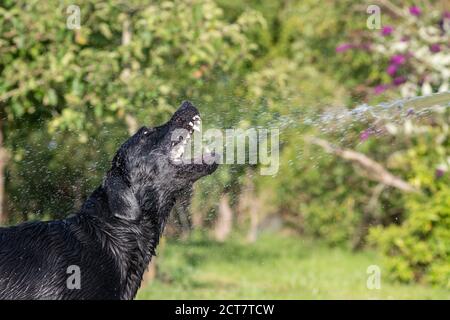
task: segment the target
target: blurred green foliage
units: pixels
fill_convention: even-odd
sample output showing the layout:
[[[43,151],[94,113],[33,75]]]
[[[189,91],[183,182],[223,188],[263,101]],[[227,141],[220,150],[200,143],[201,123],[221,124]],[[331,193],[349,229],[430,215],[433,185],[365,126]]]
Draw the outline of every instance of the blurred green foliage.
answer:
[[[274,176],[260,176],[255,166],[226,165],[196,186],[191,209],[203,222],[204,229],[214,225],[219,199],[224,192],[230,194],[231,206],[237,215],[236,230],[244,233],[250,224],[247,212],[239,209],[242,193],[246,190],[249,178],[255,187],[254,196],[260,204],[260,220],[275,216],[280,217],[287,228],[307,237],[319,239],[331,245],[364,247],[367,231],[374,226],[370,239],[384,254],[393,277],[405,281],[418,280],[448,286],[449,272],[449,164],[450,151],[448,111],[393,121],[378,122],[375,118],[348,122],[344,126],[316,121],[321,114],[346,106],[398,99],[400,92],[393,90],[374,97],[373,86],[386,80],[387,60],[366,50],[350,50],[338,55],[335,47],[349,39],[360,45],[369,39],[372,31],[366,28],[367,2],[314,0],[294,1],[181,0],[169,1],[80,1],[81,29],[70,30],[66,25],[70,1],[4,0],[0,6],[0,118],[5,137],[4,146],[10,155],[6,170],[7,208],[11,222],[32,219],[46,219],[63,217],[77,209],[89,193],[100,182],[114,151],[139,124],[153,126],[164,122],[184,99],[192,100],[200,108],[205,126],[224,128],[275,127],[281,129],[280,171]],[[331,142],[367,155],[421,191],[421,195],[408,195],[386,186],[375,198],[378,183],[370,179],[355,165],[325,152],[307,141],[306,136],[321,136]],[[432,1],[429,10],[439,7],[440,1]],[[391,16],[383,17],[391,23]]]
[[[450,134],[448,124],[450,120],[450,114],[444,111],[440,116],[427,126],[413,126],[399,132],[398,135],[408,135],[414,145],[405,152],[406,154],[402,156],[397,155],[393,162],[409,171],[409,175],[412,182],[421,188],[422,194],[405,196],[405,219],[400,225],[380,226],[373,228],[370,237],[373,242],[378,245],[385,256],[387,264],[393,278],[406,282],[419,281],[442,285],[450,289],[450,178],[448,174],[444,174],[443,168],[450,162],[449,152],[450,148]]]
[[[22,213],[25,208],[31,212],[54,215],[57,210],[64,211],[56,216],[64,215],[78,205],[95,183],[99,183],[112,153],[127,136],[127,126],[130,132],[136,129],[127,120],[152,126],[162,123],[177,107],[177,103],[188,98],[201,105],[208,103],[214,108],[215,96],[236,80],[243,71],[256,45],[246,37],[246,33],[265,22],[257,12],[247,10],[233,23],[225,22],[221,9],[212,1],[204,0],[192,5],[186,1],[164,2],[131,1],[87,2],[80,3],[81,29],[70,30],[66,25],[68,1],[6,1],[0,9],[1,58],[0,65],[2,81],[0,85],[1,114],[5,130],[5,144],[13,156],[7,171],[8,203],[12,212]],[[42,188],[39,176],[45,176],[49,188]],[[35,176],[36,187],[26,181]],[[28,196],[27,203],[21,200],[24,193]],[[29,165],[40,169],[31,170]]]
[[[400,226],[391,225],[385,228],[379,227],[373,228],[370,236],[386,256],[386,263],[393,278],[405,282],[419,281],[424,283],[439,284],[450,289],[450,265],[449,261],[450,251],[450,189],[446,185],[443,189],[429,197],[418,197],[407,201],[408,217]]]

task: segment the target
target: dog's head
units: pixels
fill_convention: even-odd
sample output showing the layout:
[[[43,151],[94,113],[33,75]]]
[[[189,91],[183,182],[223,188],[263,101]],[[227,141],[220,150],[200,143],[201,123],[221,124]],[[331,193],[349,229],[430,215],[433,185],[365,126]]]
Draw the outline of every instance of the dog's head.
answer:
[[[189,102],[183,102],[180,107],[166,124],[155,128],[143,127],[120,147],[112,162],[112,167],[105,180],[104,184],[110,195],[109,201],[111,209],[115,215],[123,215],[125,211],[130,210],[124,215],[133,217],[141,211],[156,205],[160,207],[168,200],[176,199],[178,195],[189,189],[196,180],[213,172],[217,169],[217,165],[214,154],[203,154],[201,159],[194,159],[187,161],[183,158],[185,147],[195,130],[199,130],[201,119],[198,110]]]

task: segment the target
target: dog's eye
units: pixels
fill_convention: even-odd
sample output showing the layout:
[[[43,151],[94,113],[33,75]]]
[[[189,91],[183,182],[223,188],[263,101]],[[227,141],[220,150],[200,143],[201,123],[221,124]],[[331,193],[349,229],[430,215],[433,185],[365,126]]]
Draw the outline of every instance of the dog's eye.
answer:
[[[144,129],[143,129],[142,133],[143,135],[147,136],[153,132],[153,129],[146,128]]]

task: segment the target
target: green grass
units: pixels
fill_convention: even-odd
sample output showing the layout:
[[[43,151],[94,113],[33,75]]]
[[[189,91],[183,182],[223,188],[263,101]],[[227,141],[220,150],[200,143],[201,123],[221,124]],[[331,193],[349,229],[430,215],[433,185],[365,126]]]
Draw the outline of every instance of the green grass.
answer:
[[[235,239],[223,244],[212,242],[201,237],[197,237],[185,242],[170,241],[165,244],[158,260],[159,277],[138,292],[137,299],[450,299],[450,292],[442,289],[417,285],[400,284],[389,281],[384,274],[380,258],[374,252],[364,252],[356,253],[340,248],[331,248],[294,237],[285,237],[277,235],[265,235],[254,244],[248,244],[243,241]],[[369,290],[366,286],[367,275],[366,270],[369,265],[380,265],[382,272],[380,290]]]

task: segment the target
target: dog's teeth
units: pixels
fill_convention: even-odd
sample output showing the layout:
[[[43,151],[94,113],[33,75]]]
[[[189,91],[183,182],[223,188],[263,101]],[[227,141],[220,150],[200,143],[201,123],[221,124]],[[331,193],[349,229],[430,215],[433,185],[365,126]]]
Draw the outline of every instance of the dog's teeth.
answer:
[[[195,125],[191,122],[189,122],[189,126],[193,127]]]
[[[194,125],[193,127],[194,131],[196,131],[200,132],[200,129],[198,125]]]

